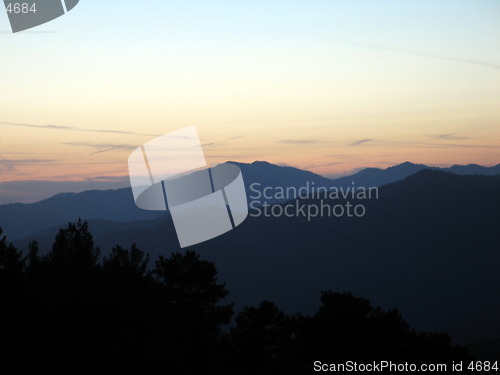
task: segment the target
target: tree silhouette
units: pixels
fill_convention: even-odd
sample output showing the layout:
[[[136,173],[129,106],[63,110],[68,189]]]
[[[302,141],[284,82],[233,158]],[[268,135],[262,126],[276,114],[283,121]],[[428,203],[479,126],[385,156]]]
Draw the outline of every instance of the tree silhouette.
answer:
[[[3,343],[2,356],[18,362],[22,359],[22,352],[20,351],[21,341],[20,337],[26,334],[26,329],[21,325],[26,313],[23,309],[26,299],[26,285],[23,272],[25,263],[21,253],[13,245],[8,243],[0,227],[0,337]]]
[[[55,272],[70,272],[80,274],[90,272],[98,268],[98,261],[100,252],[99,248],[95,247],[92,235],[89,231],[88,222],[82,222],[80,218],[76,223],[69,223],[67,228],[59,230],[52,247],[52,251],[49,253],[50,263]]]
[[[173,340],[171,349],[177,359],[177,366],[175,370],[180,373],[186,372],[191,373],[215,368],[217,361],[217,353],[222,325],[229,323],[232,313],[233,303],[223,305],[219,304],[228,294],[224,284],[218,284],[216,279],[217,271],[213,263],[199,259],[199,255],[191,251],[187,251],[184,255],[175,252],[168,259],[160,256],[156,264],[154,271],[162,287],[163,295],[167,305],[170,318],[167,328],[169,335]]]
[[[433,335],[422,333],[418,333],[412,330],[396,309],[382,311],[379,307],[374,308],[367,299],[354,297],[351,293],[339,293],[328,291],[322,293],[321,298],[322,304],[315,316],[302,318],[298,324],[297,335],[297,344],[309,361],[320,359],[326,362],[352,360],[354,354],[358,361],[387,360],[388,357],[393,360],[421,362],[455,360],[467,358],[465,351],[452,345],[450,337],[445,334]]]
[[[11,277],[15,277],[20,275],[23,270],[24,266],[24,260],[22,256],[22,253],[17,250],[12,244],[8,243],[5,236],[3,236],[3,231],[0,226],[0,276],[6,281]],[[0,285],[5,285],[2,282]]]
[[[110,255],[103,258],[103,270],[104,274],[110,274],[108,275],[118,276],[125,281],[129,278],[137,279],[151,277],[151,271],[148,270],[149,256],[142,251],[133,243],[130,250],[125,249],[120,246],[117,246],[113,248]]]
[[[241,312],[237,316],[235,320],[236,326],[230,330],[232,343],[234,346],[233,366],[238,367],[238,372],[243,374],[247,373],[274,374],[287,371],[287,362],[289,359],[289,352],[292,339],[292,333],[291,318],[287,316],[271,301],[262,301],[258,307],[247,307]],[[244,368],[240,367],[242,363],[246,364]]]
[[[229,293],[224,284],[218,282],[216,266],[191,251],[158,258],[153,269],[149,264],[149,257],[134,244],[128,249],[117,246],[102,259],[86,223],[79,220],[58,231],[51,251],[40,256],[37,242],[31,242],[26,257],[3,237],[0,228],[0,336],[4,343],[0,358],[4,369],[15,369],[14,373],[55,372],[78,374],[100,373],[145,374],[219,374],[228,373],[251,374],[312,374],[315,359],[327,362],[384,360],[422,362],[426,363],[470,359],[464,349],[451,345],[451,339],[447,334],[414,332],[396,310],[382,311],[363,298],[355,297],[351,293],[321,292],[321,307],[313,316],[287,315],[272,302],[264,301],[257,307],[246,307],[236,317],[233,325],[228,331],[224,326],[229,323],[233,312],[233,304],[225,301]]]

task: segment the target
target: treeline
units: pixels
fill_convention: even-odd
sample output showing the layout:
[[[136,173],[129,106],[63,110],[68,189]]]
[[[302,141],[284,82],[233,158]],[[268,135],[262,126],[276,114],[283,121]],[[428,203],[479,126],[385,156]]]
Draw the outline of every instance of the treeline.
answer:
[[[225,302],[229,292],[217,279],[217,271],[213,263],[203,260],[195,252],[175,253],[168,258],[159,257],[154,266],[149,266],[149,256],[133,245],[128,249],[115,247],[109,255],[102,257],[94,242],[86,222],[78,221],[59,231],[49,253],[40,256],[36,242],[31,242],[28,254],[24,254],[2,237],[0,241],[0,338],[2,342],[1,363],[6,373],[38,373],[48,369],[51,373],[82,374],[116,373],[121,374],[313,374],[313,362],[337,363],[345,361],[367,362],[374,360],[410,361],[416,363],[448,362],[469,359],[463,348],[451,345],[451,338],[445,334],[414,332],[396,310],[384,311],[349,293],[322,292],[320,309],[312,316],[286,315],[273,302],[265,301],[256,307],[247,307],[235,315],[233,304]]]

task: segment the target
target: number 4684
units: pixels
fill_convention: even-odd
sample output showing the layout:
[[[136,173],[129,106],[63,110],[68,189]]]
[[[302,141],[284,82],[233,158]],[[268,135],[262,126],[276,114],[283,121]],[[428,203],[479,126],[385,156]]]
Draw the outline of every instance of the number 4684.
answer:
[[[13,13],[18,14],[22,13],[23,14],[32,13],[36,13],[36,3],[33,3],[30,7],[30,4],[26,3],[9,3],[6,8],[7,13]]]

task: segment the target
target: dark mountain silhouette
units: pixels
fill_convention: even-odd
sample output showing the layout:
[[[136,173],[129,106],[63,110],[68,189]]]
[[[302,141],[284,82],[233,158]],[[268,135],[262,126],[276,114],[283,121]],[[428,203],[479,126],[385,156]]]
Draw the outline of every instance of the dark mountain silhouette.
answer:
[[[237,165],[241,170],[245,181],[248,187],[252,183],[259,183],[265,186],[298,187],[304,186],[306,182],[313,183],[320,186],[331,186],[332,180],[309,171],[305,171],[300,169],[288,166],[280,166],[263,161],[256,161],[250,164],[234,162],[229,162]]]
[[[492,167],[485,167],[475,164],[470,164],[465,166],[461,165],[455,165],[451,167],[444,170],[457,174],[462,175],[495,175],[500,174],[500,163]]]
[[[376,168],[366,168],[352,175],[336,179],[333,181],[336,186],[350,186],[354,182],[356,186],[380,186],[401,180],[411,175],[424,169],[431,169],[430,167],[420,164],[414,164],[410,162],[404,162],[404,163],[384,169]]]
[[[129,186],[130,182],[128,176],[123,178],[103,177],[90,180],[80,181],[50,181],[38,180],[16,181],[0,181],[0,204],[7,204],[15,202],[32,203],[47,199],[62,192],[73,192],[77,193],[90,190],[98,190],[119,189]]]
[[[397,305],[411,324],[421,329],[440,329],[451,333],[453,337],[462,342],[496,337],[500,337],[500,323],[497,318],[500,311],[500,300],[492,296],[500,295],[499,269],[500,263],[500,176],[460,176],[436,171],[424,170],[402,181],[381,187],[379,193],[380,199],[366,202],[366,215],[362,218],[333,218],[313,219],[309,222],[304,218],[250,218],[241,226],[226,235],[194,247],[215,261],[224,279],[237,285],[232,291],[241,298],[243,304],[253,304],[258,297],[272,300],[287,311],[316,308],[315,302],[311,297],[315,289],[349,290],[369,298],[382,306]]]
[[[460,343],[500,337],[500,301],[495,296],[500,295],[499,269],[500,265],[500,176],[463,176],[432,170],[423,170],[401,181],[381,187],[378,199],[351,201],[366,205],[365,217],[319,217],[308,220],[304,217],[251,217],[231,232],[191,248],[217,264],[221,280],[231,285],[231,297],[240,308],[246,305],[255,305],[262,299],[272,300],[286,312],[313,312],[317,307],[317,290],[349,291],[364,296],[384,308],[398,307],[411,325],[423,330],[447,331]],[[132,243],[151,253],[152,258],[180,250],[171,218],[167,216],[140,226],[100,222],[97,229],[96,242],[105,254],[116,244],[127,247]],[[319,204],[318,198],[295,201],[304,205]],[[326,202],[333,205],[347,203],[340,199]]]
[[[116,190],[95,190],[78,193],[62,193],[42,201],[30,204],[15,203],[0,206],[0,222],[6,234],[13,240],[29,235],[54,226],[60,226],[81,217],[87,219],[100,219],[121,222],[154,219],[162,216],[166,212],[150,211],[142,210],[136,207],[130,187]]]
[[[48,253],[40,255],[36,241],[30,244],[29,253],[26,257],[0,234],[0,331],[6,344],[0,355],[3,367],[21,374],[30,374],[35,371],[80,374],[98,373],[143,374],[245,374],[250,375],[285,374],[308,374],[317,372],[322,363],[343,363],[354,360],[364,363],[386,360],[416,364],[431,363],[471,362],[472,358],[463,347],[454,345],[447,333],[417,331],[408,324],[397,309],[384,310],[362,297],[358,297],[349,292],[321,291],[319,308],[313,315],[286,314],[272,301],[262,301],[257,307],[247,306],[236,315],[233,303],[227,303],[228,285],[219,282],[217,267],[193,251],[161,256],[152,264],[149,256],[135,245],[125,248],[116,245],[106,256],[101,257],[87,222],[79,220],[59,230]]]
[[[415,173],[425,169],[430,169],[453,173],[461,175],[496,175],[500,174],[500,163],[492,167],[485,167],[474,164],[470,164],[466,166],[456,165],[448,168],[432,167],[420,164],[415,164],[407,161],[401,164],[390,167],[386,169],[372,168],[366,168],[352,175],[333,180],[334,186],[351,186],[353,181],[357,186],[380,186],[399,181]]]
[[[152,227],[163,226],[165,225],[165,216],[169,215],[163,212],[163,216],[157,219],[136,221],[121,222],[99,219],[94,219],[88,220],[90,227],[95,238],[109,238],[109,243],[113,242],[111,238],[114,234],[123,236],[125,232],[130,232],[134,236],[139,229],[143,234]],[[42,254],[48,252],[52,245],[55,236],[61,228],[61,225],[56,225],[49,228],[47,228],[26,237],[14,241],[14,244],[21,249],[28,249],[29,245],[32,241],[37,241]],[[130,243],[134,242],[132,238],[125,235],[126,243]],[[114,241],[118,243],[123,241]],[[99,240],[99,244],[103,243]]]
[[[70,193],[58,194],[51,198],[33,204],[14,204],[0,205],[0,224],[11,240],[16,240],[34,235],[43,230],[53,227],[59,227],[78,218],[89,220],[99,219],[113,221],[126,222],[155,219],[163,216],[166,212],[149,211],[141,210],[135,206],[130,188],[125,188],[116,190],[96,190],[79,193]],[[232,162],[241,168],[249,198],[254,196],[265,187],[298,188],[308,185],[350,187],[354,181],[355,186],[380,186],[401,180],[418,171],[429,167],[408,162],[385,169],[368,168],[361,171],[352,176],[332,180],[308,171],[304,171],[296,168],[279,166],[264,162],[257,161],[250,164]],[[500,174],[500,165],[488,168],[475,165],[463,166],[454,166],[449,169],[460,174],[478,174],[487,175]],[[267,199],[267,203],[283,202],[288,199]]]

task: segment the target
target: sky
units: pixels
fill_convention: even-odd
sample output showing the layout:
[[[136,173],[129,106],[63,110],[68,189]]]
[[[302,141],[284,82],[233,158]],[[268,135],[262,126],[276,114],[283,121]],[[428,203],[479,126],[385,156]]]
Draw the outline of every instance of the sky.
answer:
[[[209,165],[227,161],[251,162],[258,160],[297,167],[328,176],[346,175],[364,167],[386,167],[406,161],[439,166],[474,163],[489,166],[500,163],[500,0],[387,1],[277,0],[234,1],[152,0],[147,2],[82,0],[71,12],[49,23],[12,35],[6,12],[0,11],[0,184],[19,181],[100,182],[126,181],[128,156],[132,150],[155,137],[193,124],[197,127]]]

